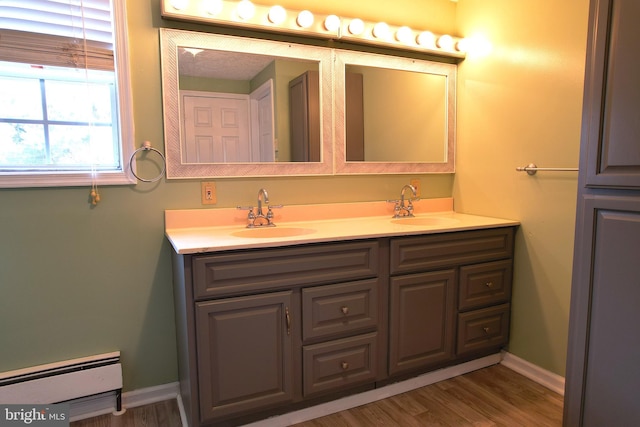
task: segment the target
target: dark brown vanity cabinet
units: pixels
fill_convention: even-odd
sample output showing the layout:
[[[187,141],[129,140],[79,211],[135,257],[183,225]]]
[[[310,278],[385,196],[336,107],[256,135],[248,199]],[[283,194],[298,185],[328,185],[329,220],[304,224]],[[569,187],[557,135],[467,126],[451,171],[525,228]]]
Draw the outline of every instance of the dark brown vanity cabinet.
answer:
[[[508,342],[514,232],[513,227],[485,230],[457,232],[391,239],[390,250],[390,287],[389,370],[390,375],[427,370],[432,367],[442,366],[452,361],[495,352]]]
[[[386,374],[379,352],[386,350],[379,331],[383,300],[380,296],[387,287],[379,275],[380,251],[377,239],[341,243],[315,244],[188,255],[174,255],[176,316],[178,329],[181,394],[190,425],[235,425],[252,420],[251,416],[267,416],[288,405],[367,384],[371,387]]]
[[[288,246],[187,255],[174,254],[176,324],[178,337],[181,396],[190,425],[236,425],[342,395],[370,389],[388,382],[498,351],[507,342],[514,227],[483,230]]]

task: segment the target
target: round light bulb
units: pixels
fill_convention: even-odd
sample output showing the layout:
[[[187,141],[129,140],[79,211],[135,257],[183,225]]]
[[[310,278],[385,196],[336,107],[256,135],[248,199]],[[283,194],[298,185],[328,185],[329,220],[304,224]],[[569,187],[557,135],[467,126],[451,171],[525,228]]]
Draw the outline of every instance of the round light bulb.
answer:
[[[469,51],[470,46],[470,42],[469,39],[464,38],[466,39],[461,39],[456,42],[458,43],[455,43],[455,48],[457,51],[465,53]]]
[[[390,32],[388,24],[384,22],[375,23],[372,33],[376,38],[381,39],[387,39],[389,36]]]
[[[327,31],[335,32],[336,31],[340,28],[340,19],[338,16],[334,15],[330,15],[326,17],[324,22],[324,26]]]
[[[214,16],[218,15],[222,10],[223,8],[223,4],[222,0],[208,0],[205,4],[205,9],[208,14]]]
[[[428,31],[422,31],[417,37],[417,42],[420,46],[432,48],[436,46],[435,45],[436,39],[434,34]]]
[[[436,45],[440,48],[446,50],[451,50],[454,46],[454,42],[452,37],[448,35],[443,35],[438,38]]]
[[[282,23],[286,18],[286,11],[282,6],[276,5],[272,7],[271,7],[268,14],[268,18],[271,23],[278,25]]]
[[[253,17],[255,11],[255,7],[251,1],[247,0],[243,0],[238,3],[237,8],[237,12],[239,17],[243,20],[247,20]]]
[[[296,21],[299,26],[303,28],[310,28],[314,21],[314,17],[312,13],[308,10],[304,10],[299,13]]]
[[[396,39],[401,42],[406,44],[411,43],[413,37],[413,33],[411,29],[410,28],[406,26],[402,26],[397,30],[396,35]]]
[[[351,21],[348,26],[348,31],[353,35],[357,35],[361,34],[364,30],[364,23],[361,19],[357,18]]]
[[[174,9],[179,10],[185,9],[188,6],[189,0],[171,0],[171,5]]]

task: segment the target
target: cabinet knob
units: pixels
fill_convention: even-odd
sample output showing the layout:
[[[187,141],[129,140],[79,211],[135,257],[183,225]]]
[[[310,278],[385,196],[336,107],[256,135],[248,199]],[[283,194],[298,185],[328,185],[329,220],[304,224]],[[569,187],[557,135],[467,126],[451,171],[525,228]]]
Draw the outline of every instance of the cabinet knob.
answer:
[[[490,328],[488,327],[483,327],[483,330],[485,334],[488,334],[490,330]]]
[[[341,367],[343,370],[347,370],[349,367],[349,366],[348,362],[343,361],[342,363],[341,361]]]
[[[341,308],[341,312],[345,315],[347,315],[349,311],[349,307],[345,306],[342,306]]]
[[[493,288],[493,284],[490,280],[489,282],[486,282],[485,285],[487,288],[491,289]]]

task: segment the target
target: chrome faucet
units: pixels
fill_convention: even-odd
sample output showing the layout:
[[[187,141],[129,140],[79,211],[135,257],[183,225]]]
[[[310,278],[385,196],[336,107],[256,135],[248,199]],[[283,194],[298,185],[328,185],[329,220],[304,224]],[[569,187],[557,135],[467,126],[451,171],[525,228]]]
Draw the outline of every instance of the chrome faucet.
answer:
[[[237,206],[238,209],[249,210],[247,217],[248,221],[247,228],[260,227],[274,227],[273,218],[274,216],[272,208],[282,208],[282,205],[270,205],[269,202],[268,192],[263,187],[258,191],[257,202],[257,208],[254,213],[254,206]],[[263,205],[267,205],[267,213],[263,213]]]
[[[413,206],[412,202],[418,200],[417,195],[417,190],[411,185],[407,184],[402,187],[400,200],[388,200],[388,202],[395,204],[394,209],[394,218],[405,217],[413,217]],[[405,206],[405,194],[406,190],[411,191],[411,196],[408,200],[408,204]]]
[[[263,188],[262,188],[258,191],[257,202],[257,217],[265,217],[263,214],[262,209],[262,205],[263,203],[268,206],[269,204],[269,200],[267,191]]]

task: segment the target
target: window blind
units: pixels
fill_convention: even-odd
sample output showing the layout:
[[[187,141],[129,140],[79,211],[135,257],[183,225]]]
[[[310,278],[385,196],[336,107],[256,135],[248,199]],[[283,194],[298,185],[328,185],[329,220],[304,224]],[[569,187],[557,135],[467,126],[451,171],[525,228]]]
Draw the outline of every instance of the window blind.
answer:
[[[106,70],[114,70],[114,48],[110,0],[0,0],[0,60],[5,61],[45,65]]]

